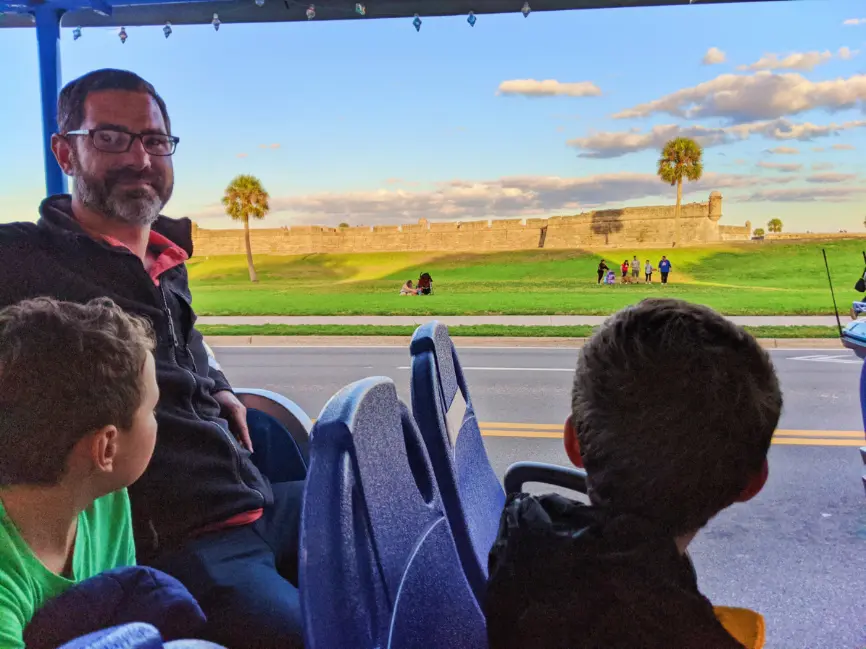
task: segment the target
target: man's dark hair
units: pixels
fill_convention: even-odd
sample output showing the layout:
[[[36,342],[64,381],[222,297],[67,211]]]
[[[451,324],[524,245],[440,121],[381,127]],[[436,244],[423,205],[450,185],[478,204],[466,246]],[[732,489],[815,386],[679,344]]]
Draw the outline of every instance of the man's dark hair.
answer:
[[[57,117],[59,132],[63,134],[80,128],[84,120],[86,99],[92,93],[101,91],[116,90],[146,93],[156,101],[165,122],[167,133],[171,134],[171,127],[166,104],[152,85],[137,75],[129,71],[114,69],[100,69],[84,75],[70,82],[61,90],[58,101]]]
[[[0,487],[21,484],[55,485],[63,476],[70,451],[86,434],[113,424],[122,430],[130,428],[144,396],[142,373],[147,356],[154,345],[149,323],[126,313],[108,299],[98,299],[85,305],[40,298],[23,302],[0,310],[0,470]]]
[[[588,476],[590,496],[595,504],[651,519],[675,536],[699,530],[717,513],[734,502],[753,477],[761,472],[783,404],[779,384],[769,356],[751,335],[707,307],[670,299],[649,299],[616,313],[586,344],[579,356],[572,397],[572,414]]]

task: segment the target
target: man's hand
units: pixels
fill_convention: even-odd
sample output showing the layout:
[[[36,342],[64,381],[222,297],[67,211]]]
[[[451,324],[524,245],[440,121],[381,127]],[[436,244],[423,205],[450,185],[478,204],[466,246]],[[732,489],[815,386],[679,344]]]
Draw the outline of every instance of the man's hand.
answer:
[[[219,404],[221,408],[221,416],[228,420],[231,431],[245,448],[253,453],[253,449],[246,418],[246,408],[231,391],[225,390],[214,393],[213,396]]]

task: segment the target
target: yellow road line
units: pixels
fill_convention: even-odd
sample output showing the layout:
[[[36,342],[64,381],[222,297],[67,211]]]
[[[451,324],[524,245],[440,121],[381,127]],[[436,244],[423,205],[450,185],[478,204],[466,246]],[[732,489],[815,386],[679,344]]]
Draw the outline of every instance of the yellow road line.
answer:
[[[808,445],[831,446],[849,446],[851,447],[866,446],[866,440],[844,439],[809,438],[775,438],[772,444],[781,445]]]
[[[492,422],[479,422],[479,426],[482,428],[501,429],[518,429],[541,430],[554,430],[562,432],[564,425],[564,419],[562,424],[544,424],[522,423]]]
[[[834,446],[866,446],[866,435],[859,431],[820,431],[798,430],[777,430],[774,436],[773,444],[782,445],[811,445]],[[562,439],[561,426],[549,424],[524,424],[499,422],[491,423],[481,423],[480,427],[482,436],[487,437],[541,439]]]
[[[562,433],[558,432],[519,430],[499,430],[495,429],[481,428],[482,436],[489,437],[504,437],[548,439],[562,439]]]
[[[778,437],[811,437],[834,438],[858,438],[866,445],[866,434],[861,431],[826,431],[804,430],[777,430],[775,434]]]

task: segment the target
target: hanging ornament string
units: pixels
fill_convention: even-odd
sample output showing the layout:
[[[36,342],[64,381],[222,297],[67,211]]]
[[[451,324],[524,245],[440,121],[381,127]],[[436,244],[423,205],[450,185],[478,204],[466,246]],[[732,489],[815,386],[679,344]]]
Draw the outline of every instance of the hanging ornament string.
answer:
[[[367,13],[366,4],[358,2],[354,4],[354,13],[359,16],[365,17]],[[306,20],[312,20],[317,17],[315,4],[309,4],[305,11]],[[412,23],[417,32],[420,32],[423,20],[417,12],[413,18]],[[219,31],[222,23],[218,14],[214,13],[211,23],[215,31]],[[470,26],[474,27],[477,21],[477,17],[474,11],[469,11],[466,21]],[[532,11],[528,0],[523,3],[520,12],[527,18]],[[166,22],[162,30],[166,39],[173,33],[171,22]],[[122,44],[129,38],[125,27],[121,27],[118,34]],[[75,27],[72,31],[74,41],[80,39],[82,35],[82,27]],[[256,6],[263,7],[267,0],[253,0]],[[232,7],[227,13],[233,13],[242,7]],[[328,8],[329,18],[333,8]],[[690,5],[696,0],[689,0]]]

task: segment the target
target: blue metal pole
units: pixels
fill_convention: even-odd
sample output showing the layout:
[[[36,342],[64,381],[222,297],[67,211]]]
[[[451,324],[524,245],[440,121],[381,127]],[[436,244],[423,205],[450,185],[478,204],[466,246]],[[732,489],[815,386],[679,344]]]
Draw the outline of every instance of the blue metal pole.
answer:
[[[60,20],[64,12],[46,3],[35,7],[36,26],[39,60],[43,131],[43,146],[46,187],[47,195],[67,193],[67,181],[53,154],[51,147],[51,137],[57,130],[57,101],[61,83],[61,73],[59,41],[60,37]]]

